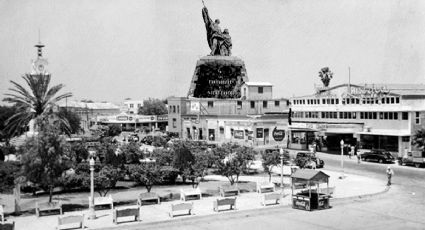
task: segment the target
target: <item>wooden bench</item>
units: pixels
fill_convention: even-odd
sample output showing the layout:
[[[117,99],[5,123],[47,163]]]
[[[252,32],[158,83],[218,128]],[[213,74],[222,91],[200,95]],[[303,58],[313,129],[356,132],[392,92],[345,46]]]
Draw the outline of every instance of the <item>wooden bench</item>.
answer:
[[[174,212],[187,211],[188,211],[188,215],[191,215],[193,210],[193,203],[191,202],[184,202],[186,203],[171,204],[171,209],[169,213],[170,217],[174,217],[175,216]]]
[[[85,228],[84,223],[84,214],[82,215],[74,215],[70,216],[58,217],[58,225],[56,228],[57,230],[61,229],[78,228],[76,226],[83,229]]]
[[[279,204],[279,202],[281,199],[282,195],[279,193],[267,193],[263,195],[263,198],[261,203],[264,207],[265,206],[267,205],[267,201],[275,201],[275,204]]]
[[[11,222],[13,223],[0,223],[0,230],[14,230],[15,228],[15,222]]]
[[[59,211],[61,216],[62,214],[62,205],[60,201],[58,202],[54,202],[48,203],[50,202],[40,203],[36,202],[35,206],[35,210],[37,217],[40,217],[42,211],[43,212]]]
[[[264,193],[275,192],[275,185],[272,183],[267,182],[263,182],[261,183],[257,182],[257,192],[260,193]]]
[[[160,198],[156,193],[152,192],[147,192],[149,193],[141,193],[138,198],[137,203],[140,206],[142,206],[145,201],[146,204],[146,202],[150,203],[153,201],[158,204],[160,204]],[[149,202],[150,200],[151,202]]]
[[[140,221],[140,207],[138,207],[136,208],[116,209],[114,209],[113,216],[113,223],[118,224],[118,218],[121,217],[125,217],[134,216],[134,221]]]
[[[219,212],[219,208],[220,206],[224,206],[228,205],[231,207],[229,208],[231,211],[234,207],[236,210],[236,198],[238,197],[233,197],[235,198],[225,198],[217,199],[213,201],[213,210],[217,212]]]
[[[235,196],[239,195],[239,191],[240,192],[237,186],[233,185],[221,185],[219,188],[220,192],[220,196],[225,197],[228,195],[233,195]]]
[[[94,197],[94,207],[99,206],[106,205],[110,205],[111,209],[113,209],[113,200],[111,195],[110,195],[106,197]],[[88,197],[89,201],[89,203],[90,205],[91,197]]]
[[[199,199],[202,199],[202,194],[200,189],[199,187],[195,189],[181,189],[180,192],[180,199],[184,201],[189,197],[199,197]]]

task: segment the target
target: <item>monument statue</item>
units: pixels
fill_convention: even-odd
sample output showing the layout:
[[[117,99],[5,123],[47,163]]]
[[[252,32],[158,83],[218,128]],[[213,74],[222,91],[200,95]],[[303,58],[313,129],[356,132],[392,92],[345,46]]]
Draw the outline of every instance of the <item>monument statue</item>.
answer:
[[[224,29],[223,33],[219,25],[221,20],[217,19],[214,21],[212,21],[208,13],[208,9],[204,6],[202,10],[202,14],[203,18],[206,28],[207,36],[207,40],[211,51],[210,55],[217,56],[231,56],[231,52],[232,44],[230,35],[228,29]]]

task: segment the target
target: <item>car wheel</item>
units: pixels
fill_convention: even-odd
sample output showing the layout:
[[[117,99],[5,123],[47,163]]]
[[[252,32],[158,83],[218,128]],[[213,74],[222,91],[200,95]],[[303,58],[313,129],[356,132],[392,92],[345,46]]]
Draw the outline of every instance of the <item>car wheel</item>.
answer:
[[[415,163],[415,167],[418,168],[420,168],[421,165],[419,163]]]
[[[380,158],[378,162],[382,164],[383,162],[382,158],[381,160]]]

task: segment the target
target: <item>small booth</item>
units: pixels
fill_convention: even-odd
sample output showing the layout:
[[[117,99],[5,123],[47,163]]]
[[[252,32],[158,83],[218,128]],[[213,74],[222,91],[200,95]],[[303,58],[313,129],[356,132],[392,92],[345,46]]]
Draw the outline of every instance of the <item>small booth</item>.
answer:
[[[307,210],[308,211],[316,209],[326,209],[330,208],[329,201],[331,196],[329,193],[329,175],[328,175],[321,171],[317,171],[312,169],[299,169],[291,176],[292,180],[292,207],[294,208]],[[322,185],[322,188],[319,186]]]

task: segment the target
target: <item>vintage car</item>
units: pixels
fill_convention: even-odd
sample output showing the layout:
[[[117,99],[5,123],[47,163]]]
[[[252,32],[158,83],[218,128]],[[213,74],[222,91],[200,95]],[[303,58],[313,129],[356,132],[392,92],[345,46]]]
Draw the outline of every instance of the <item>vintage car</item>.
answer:
[[[325,163],[324,162],[324,161],[315,156],[316,155],[310,152],[298,152],[294,161],[298,167],[299,166],[301,168],[323,168]]]
[[[390,152],[389,152],[385,150],[376,149],[374,150],[369,151],[371,152],[366,152],[362,154],[361,155],[361,160],[364,161],[372,161],[382,163],[393,163],[395,159]]]

